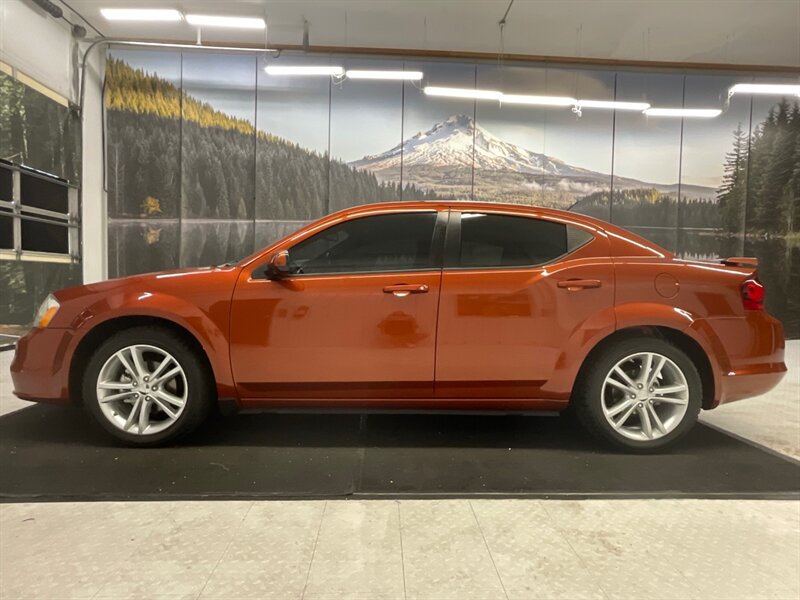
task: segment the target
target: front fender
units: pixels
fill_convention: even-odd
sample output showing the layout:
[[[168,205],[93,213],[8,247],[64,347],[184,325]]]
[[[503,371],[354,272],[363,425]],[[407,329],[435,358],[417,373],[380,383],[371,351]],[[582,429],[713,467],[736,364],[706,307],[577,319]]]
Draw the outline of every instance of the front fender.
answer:
[[[229,315],[229,303],[217,303],[205,310],[175,295],[163,292],[132,293],[123,292],[103,297],[88,305],[70,324],[76,334],[73,340],[73,352],[89,332],[101,325],[117,319],[129,317],[148,317],[168,321],[184,329],[197,340],[205,352],[211,365],[216,382],[219,398],[230,398],[236,396],[235,387],[231,370],[227,335]]]

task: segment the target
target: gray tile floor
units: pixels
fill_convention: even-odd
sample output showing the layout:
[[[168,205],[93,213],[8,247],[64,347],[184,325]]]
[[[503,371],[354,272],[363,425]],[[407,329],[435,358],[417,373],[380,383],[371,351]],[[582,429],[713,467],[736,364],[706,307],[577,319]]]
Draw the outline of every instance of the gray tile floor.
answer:
[[[0,597],[5,598],[226,598],[389,599],[642,598],[797,599],[800,595],[800,508],[796,502],[776,501],[672,500],[549,501],[491,500],[345,501],[7,504],[0,506]]]
[[[800,501],[681,500],[592,500],[588,501],[466,500],[370,501],[76,503],[0,504],[0,599],[83,599],[282,598],[378,600],[392,598],[466,599],[631,598],[800,599]],[[726,406],[703,415],[704,420],[787,454],[800,458],[800,342],[790,342],[787,354],[790,373],[780,387],[764,397]],[[0,415],[29,405],[13,399],[8,372],[11,354],[0,351]]]

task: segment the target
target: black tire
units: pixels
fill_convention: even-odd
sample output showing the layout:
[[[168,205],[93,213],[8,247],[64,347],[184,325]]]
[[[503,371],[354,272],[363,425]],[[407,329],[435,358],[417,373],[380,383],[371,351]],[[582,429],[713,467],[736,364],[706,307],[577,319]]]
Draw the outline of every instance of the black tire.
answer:
[[[578,420],[585,429],[599,440],[617,449],[633,453],[653,453],[671,446],[690,431],[695,424],[702,405],[702,385],[700,376],[694,364],[684,352],[672,344],[659,338],[637,337],[622,339],[611,343],[590,355],[582,369],[574,390],[570,403]],[[608,421],[603,411],[602,396],[605,379],[617,363],[626,357],[641,352],[653,352],[663,355],[675,363],[685,377],[689,393],[687,409],[681,421],[672,431],[656,439],[643,441],[630,439],[617,431]]]
[[[102,428],[117,440],[127,445],[141,447],[153,447],[172,443],[196,429],[209,415],[216,399],[215,384],[207,362],[183,337],[165,328],[154,326],[141,326],[123,330],[113,335],[101,344],[88,361],[82,377],[81,386],[83,404],[86,410]],[[100,372],[107,360],[119,350],[137,344],[143,344],[157,347],[169,353],[178,363],[184,372],[188,391],[184,409],[167,429],[151,434],[140,435],[124,431],[112,423],[101,410],[96,387]]]

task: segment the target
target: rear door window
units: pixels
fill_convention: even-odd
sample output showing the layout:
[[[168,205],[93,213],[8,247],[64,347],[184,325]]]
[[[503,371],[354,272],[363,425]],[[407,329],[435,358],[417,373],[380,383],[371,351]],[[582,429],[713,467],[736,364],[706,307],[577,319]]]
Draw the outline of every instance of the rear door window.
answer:
[[[461,235],[457,266],[463,268],[520,267],[547,264],[565,255],[591,240],[593,236],[584,230],[553,221],[527,217],[481,213],[462,213],[461,218]]]

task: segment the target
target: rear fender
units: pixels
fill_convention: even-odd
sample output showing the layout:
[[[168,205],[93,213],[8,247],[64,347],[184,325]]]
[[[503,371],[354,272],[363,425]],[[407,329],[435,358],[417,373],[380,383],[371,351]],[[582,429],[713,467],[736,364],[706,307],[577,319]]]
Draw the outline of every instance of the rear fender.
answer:
[[[659,303],[628,303],[616,306],[616,314],[617,330],[640,327],[664,327],[679,331],[689,337],[699,345],[709,360],[714,381],[715,401],[718,401],[722,389],[721,380],[721,373],[727,373],[731,368],[729,358],[724,346],[717,335],[707,321],[683,309]]]
[[[585,321],[569,335],[562,347],[563,349],[556,362],[553,374],[543,386],[541,390],[546,397],[568,401],[571,395],[575,380],[586,358],[593,348],[604,339],[613,333],[615,329],[615,321],[614,308],[610,306],[599,311]]]

